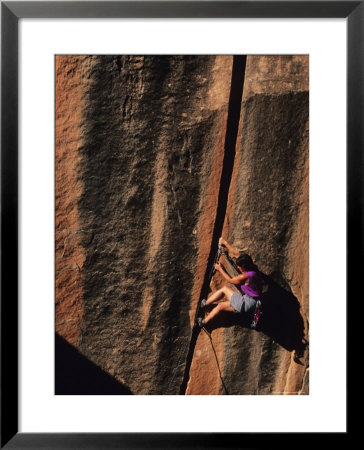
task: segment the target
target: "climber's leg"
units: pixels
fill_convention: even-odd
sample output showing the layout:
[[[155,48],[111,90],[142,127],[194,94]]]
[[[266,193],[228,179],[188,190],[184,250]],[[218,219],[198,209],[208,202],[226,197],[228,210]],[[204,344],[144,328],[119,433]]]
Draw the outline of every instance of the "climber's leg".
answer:
[[[215,317],[218,314],[222,311],[227,311],[234,312],[234,310],[230,305],[230,300],[225,301],[221,302],[205,317],[204,322],[205,324]]]
[[[206,302],[206,306],[212,303],[217,300],[218,300],[224,296],[226,297],[229,302],[230,302],[231,297],[234,292],[231,288],[225,285],[225,286],[218,290],[208,298]]]

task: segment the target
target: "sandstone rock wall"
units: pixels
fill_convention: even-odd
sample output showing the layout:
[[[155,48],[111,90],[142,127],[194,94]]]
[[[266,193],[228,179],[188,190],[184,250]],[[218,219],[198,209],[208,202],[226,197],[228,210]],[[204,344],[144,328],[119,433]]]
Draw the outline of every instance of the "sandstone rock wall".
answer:
[[[307,393],[308,355],[301,342],[304,335],[308,340],[308,58],[304,56],[234,57],[228,56],[56,56],[56,332],[81,352],[89,360],[136,394],[225,394]],[[218,234],[222,234],[238,248],[247,250],[267,277],[266,316],[260,331],[250,330],[230,316],[219,318],[211,328],[198,334],[191,329],[197,303],[204,290]],[[211,284],[212,291],[223,282],[215,274]],[[235,269],[225,262],[230,272]]]
[[[81,337],[80,326],[83,315],[83,285],[81,272],[85,260],[80,238],[83,232],[78,207],[78,199],[82,191],[82,182],[77,175],[77,168],[80,158],[79,149],[82,145],[83,139],[81,128],[83,121],[82,111],[84,106],[86,86],[89,80],[93,58],[73,56],[57,56],[55,62],[55,99],[56,103],[55,120],[55,182],[56,186],[55,197],[55,219],[56,223],[55,236],[55,253],[56,267],[55,271],[56,307],[56,331],[72,345],[79,346]]]
[[[233,171],[224,226],[222,234],[234,247],[250,254],[262,272],[267,275],[263,317],[260,332],[252,331],[226,316],[221,318],[208,328],[211,334],[202,332],[198,337],[192,362],[187,394],[266,394],[301,393],[308,368],[308,352],[305,343],[308,339],[308,58],[304,56],[248,56],[247,60],[241,112]],[[212,291],[221,286],[222,277],[217,273],[212,282]],[[213,375],[206,386],[205,372]],[[233,269],[225,260],[225,264],[233,274]]]
[[[238,331],[242,332],[241,342],[249,341],[248,335],[255,338],[247,353],[242,346],[226,352],[224,363],[227,381],[232,375],[228,368],[231,359],[240,361],[249,357],[247,374],[255,393],[300,393],[308,366],[308,348],[303,345],[308,339],[308,242],[308,126],[309,110],[308,87],[308,56],[253,56],[248,58],[245,89],[231,192],[229,200],[230,208],[226,218],[224,233],[239,248],[251,254],[259,268],[267,277],[267,290],[263,305],[265,310],[260,333],[253,334],[239,328],[235,330],[229,329],[225,337],[225,346],[229,347],[230,335]],[[244,382],[240,381],[231,393],[248,392]],[[259,373],[258,380],[255,371]]]

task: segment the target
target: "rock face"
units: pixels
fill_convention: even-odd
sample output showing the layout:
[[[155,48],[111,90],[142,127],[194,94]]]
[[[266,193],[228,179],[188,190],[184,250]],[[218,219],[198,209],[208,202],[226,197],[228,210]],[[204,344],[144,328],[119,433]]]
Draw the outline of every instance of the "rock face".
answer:
[[[303,339],[308,340],[308,56],[56,56],[56,332],[88,360],[125,387],[124,392],[135,394],[243,394],[308,393],[308,352]],[[208,278],[220,234],[236,247],[249,252],[266,277],[263,317],[259,331],[250,329],[228,314],[219,318],[207,329],[199,333],[192,327],[198,300],[221,285],[223,280],[215,273],[210,286]],[[226,268],[233,273],[234,267],[225,261]]]
[[[193,394],[203,393],[260,394],[301,393],[309,358],[304,349],[304,339],[308,339],[308,60],[304,57],[271,57],[248,57],[235,159],[223,232],[223,236],[237,248],[250,254],[260,269],[266,276],[267,291],[263,300],[264,313],[258,333],[242,326],[231,326],[234,322],[225,317],[220,325],[215,323],[211,336],[201,333],[197,342],[187,393]],[[206,372],[213,373],[215,382],[206,386],[203,373],[200,369],[202,365],[206,366]],[[221,277],[218,273],[216,282],[216,287],[220,287]],[[211,353],[217,353],[219,364],[211,357]]]
[[[78,346],[81,338],[79,326],[83,316],[83,290],[82,271],[85,257],[80,238],[83,232],[78,209],[78,200],[82,191],[82,182],[77,175],[77,168],[80,158],[79,149],[82,144],[82,110],[84,102],[84,91],[88,81],[92,60],[86,57],[66,56],[56,58],[55,64],[56,78],[55,94],[56,98],[56,121],[55,126],[56,142],[55,165],[56,188],[55,197],[55,212],[56,228],[55,232],[56,288],[56,331],[67,340],[70,344]]]

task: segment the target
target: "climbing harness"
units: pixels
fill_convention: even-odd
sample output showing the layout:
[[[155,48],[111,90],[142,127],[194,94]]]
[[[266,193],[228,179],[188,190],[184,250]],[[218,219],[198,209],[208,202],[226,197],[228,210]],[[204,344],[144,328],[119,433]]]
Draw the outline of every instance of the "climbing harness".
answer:
[[[257,300],[255,310],[253,317],[253,319],[250,326],[252,329],[256,329],[257,325],[262,314],[261,304],[261,300]]]

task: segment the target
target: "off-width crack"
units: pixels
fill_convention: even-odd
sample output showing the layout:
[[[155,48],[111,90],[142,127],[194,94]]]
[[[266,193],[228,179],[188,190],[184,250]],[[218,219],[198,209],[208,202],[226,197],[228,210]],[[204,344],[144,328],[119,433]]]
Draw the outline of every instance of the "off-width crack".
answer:
[[[218,245],[218,241],[222,232],[226,211],[229,191],[234,164],[236,143],[237,139],[245,75],[246,61],[246,56],[233,56],[233,62],[231,84],[226,132],[224,148],[224,156],[217,205],[216,217],[212,236],[210,252],[206,267],[203,285],[202,286],[199,299],[206,297],[209,291],[210,280],[209,275],[214,259]],[[200,331],[196,326],[193,330],[187,356],[184,377],[180,389],[180,394],[185,395],[188,383],[193,356],[197,340]]]

